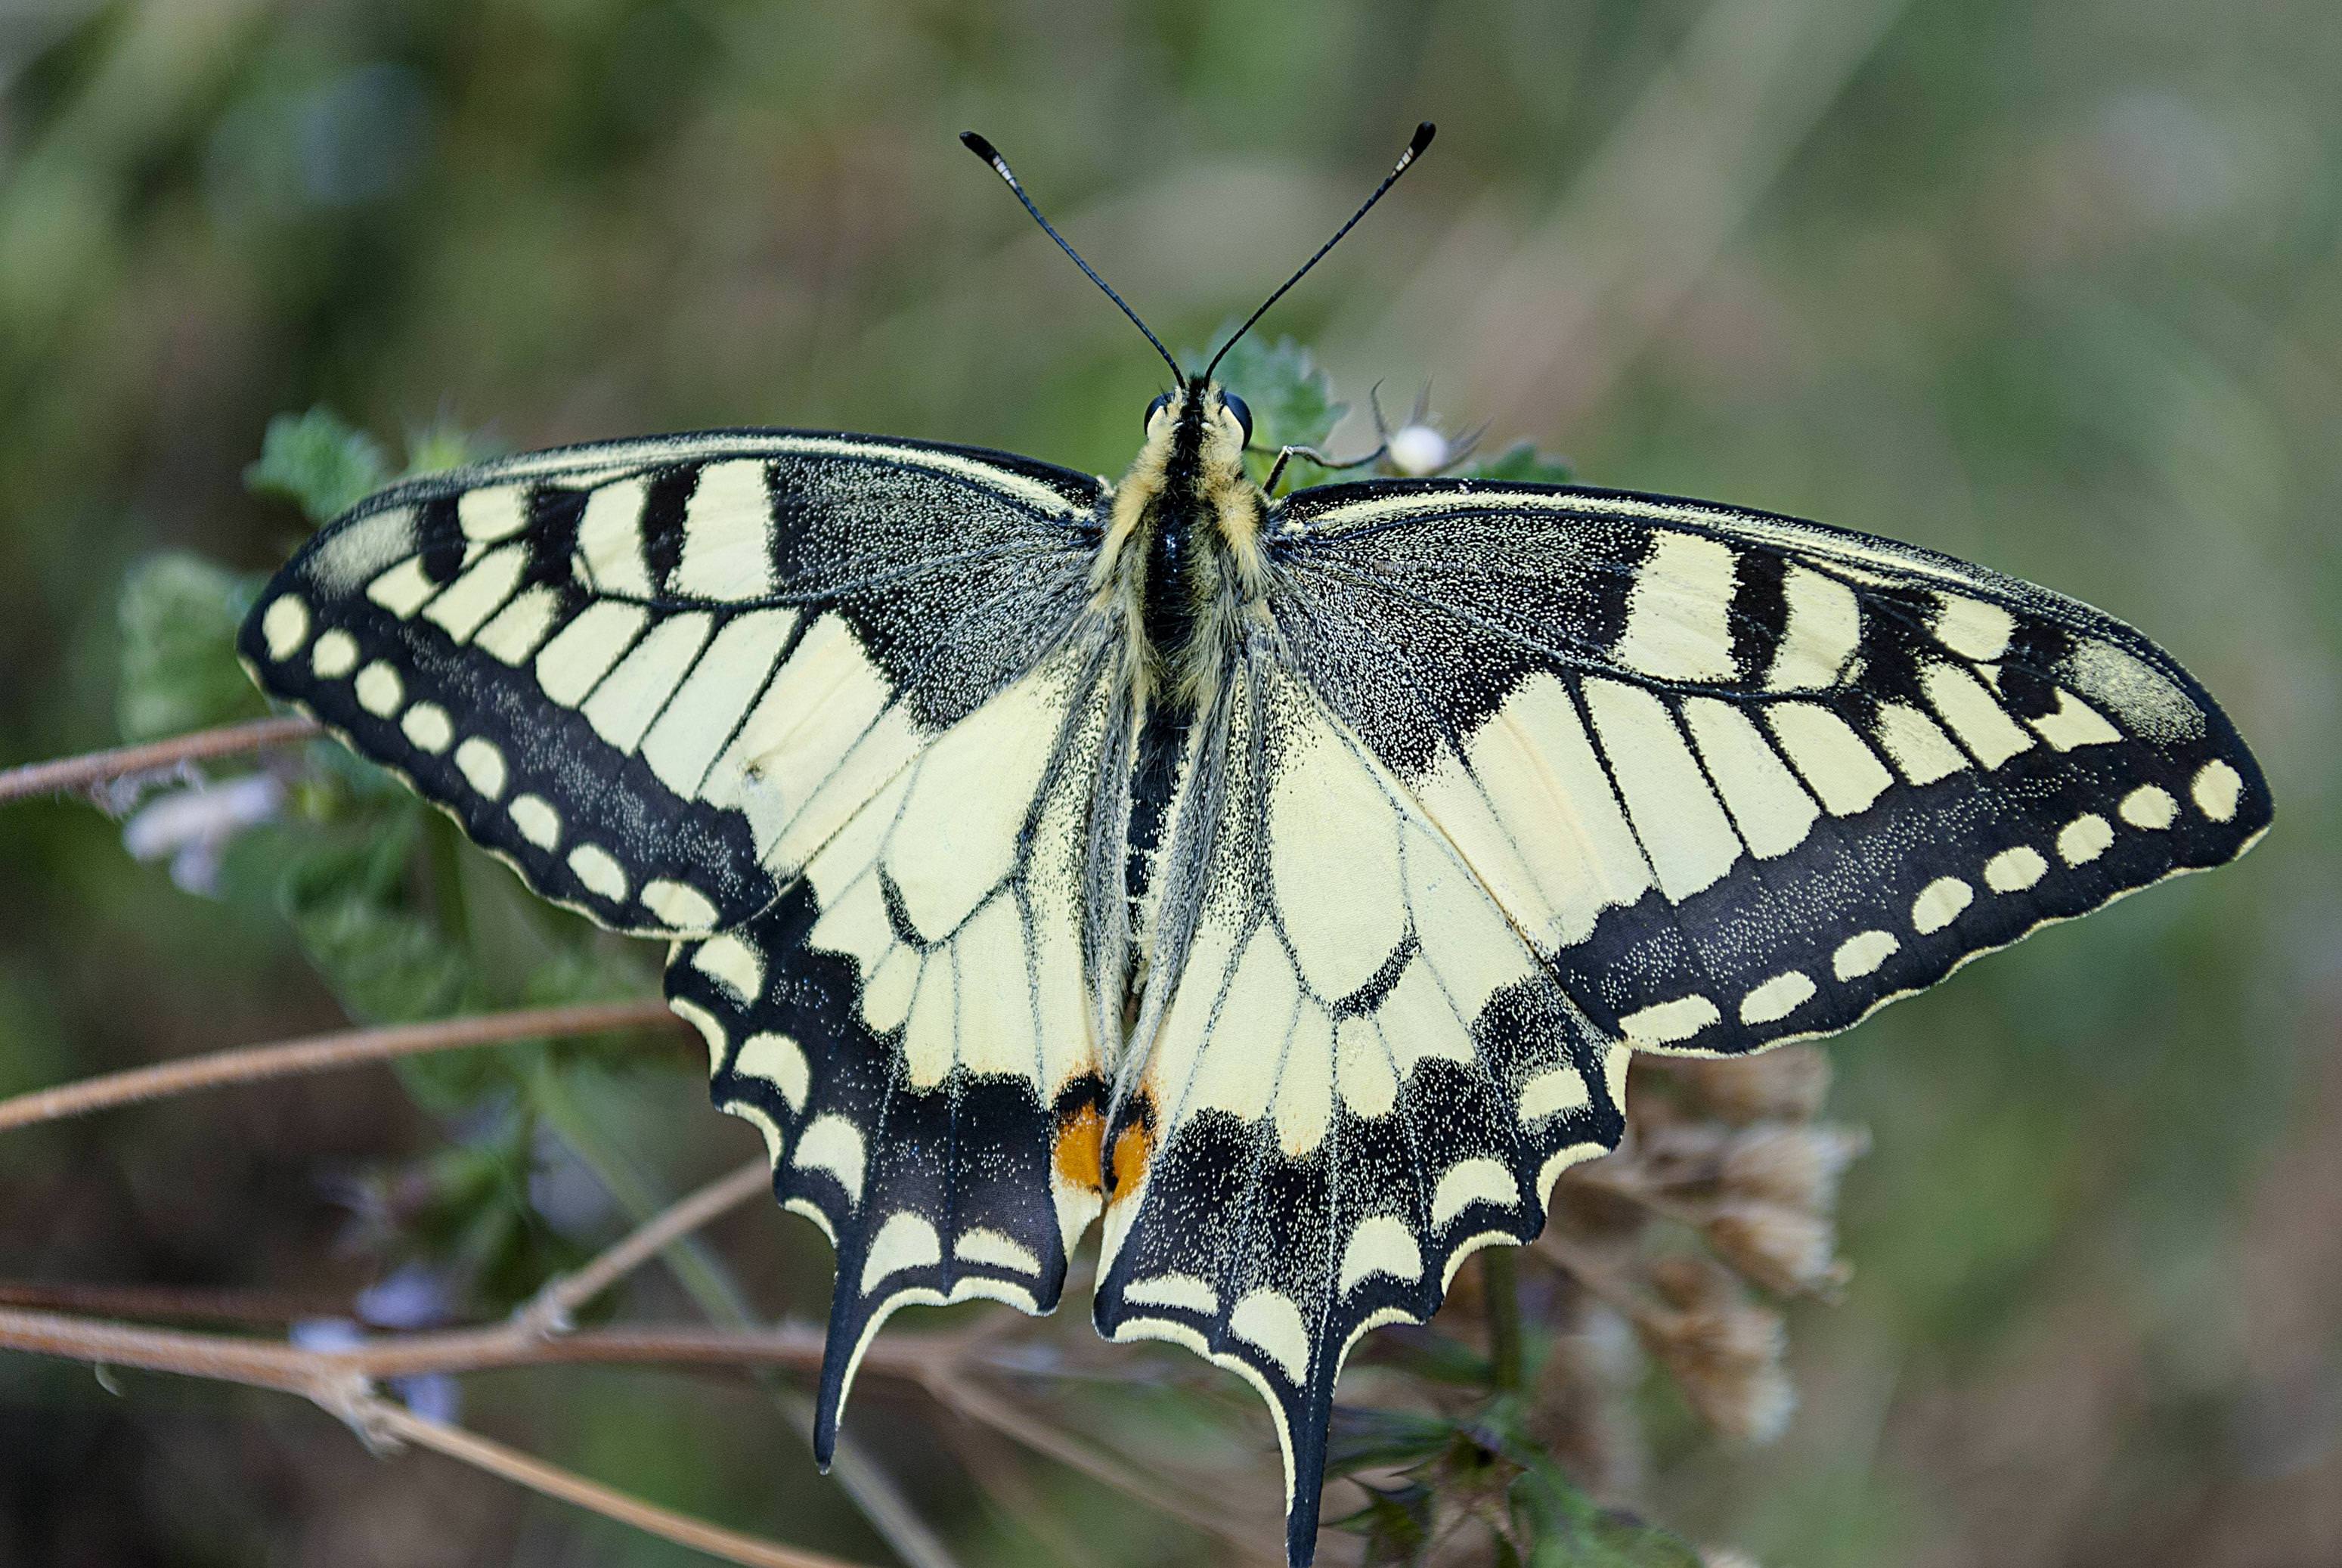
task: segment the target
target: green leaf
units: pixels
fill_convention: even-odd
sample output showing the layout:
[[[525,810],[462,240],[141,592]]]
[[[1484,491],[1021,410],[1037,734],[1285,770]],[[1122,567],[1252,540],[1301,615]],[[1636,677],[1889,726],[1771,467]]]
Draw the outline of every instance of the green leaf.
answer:
[[[1360,1483],[1369,1501],[1357,1512],[1329,1523],[1337,1528],[1365,1536],[1364,1568],[1404,1568],[1417,1562],[1428,1543],[1436,1495],[1429,1486],[1411,1482],[1387,1491]]]
[[[328,409],[318,407],[302,414],[279,414],[271,420],[265,434],[261,457],[245,470],[245,486],[255,494],[280,495],[295,501],[314,525],[329,521],[387,483],[390,469],[381,447],[373,438],[351,426]]]
[[[1332,1411],[1326,1464],[1327,1475],[1344,1474],[1355,1470],[1416,1463],[1439,1454],[1457,1440],[1460,1430],[1456,1423],[1443,1418],[1408,1412],[1337,1405]]]
[[[146,558],[130,567],[117,600],[122,656],[116,703],[118,724],[125,739],[138,742],[265,714],[265,701],[241,669],[234,653],[235,633],[259,591],[259,577],[237,574],[195,554],[173,552]]]
[[[1264,481],[1279,450],[1286,445],[1321,446],[1348,408],[1333,399],[1330,375],[1316,364],[1308,350],[1288,337],[1268,342],[1247,336],[1232,346],[1215,375],[1220,385],[1244,399],[1254,416],[1253,436],[1246,462],[1256,480]],[[1296,458],[1294,464],[1306,464],[1307,459]]]
[[[431,424],[411,431],[407,437],[407,464],[402,478],[415,478],[466,466],[495,454],[500,445],[475,432],[467,431],[444,417]]]
[[[1499,481],[1546,484],[1566,484],[1573,480],[1573,469],[1566,461],[1541,454],[1531,442],[1522,441],[1490,457],[1467,464],[1457,471],[1459,476]]]

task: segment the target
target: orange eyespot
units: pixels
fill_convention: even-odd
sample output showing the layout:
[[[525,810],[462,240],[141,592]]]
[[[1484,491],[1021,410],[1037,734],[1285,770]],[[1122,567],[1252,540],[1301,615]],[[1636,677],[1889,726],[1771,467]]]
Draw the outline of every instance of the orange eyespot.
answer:
[[[1058,1178],[1070,1187],[1098,1192],[1103,1186],[1102,1155],[1105,1124],[1101,1113],[1094,1104],[1084,1104],[1070,1115],[1060,1117],[1054,1144],[1053,1163]]]
[[[1106,1189],[1109,1204],[1135,1189],[1144,1174],[1153,1148],[1151,1117],[1138,1117],[1126,1122],[1116,1137],[1112,1156],[1110,1183]]]

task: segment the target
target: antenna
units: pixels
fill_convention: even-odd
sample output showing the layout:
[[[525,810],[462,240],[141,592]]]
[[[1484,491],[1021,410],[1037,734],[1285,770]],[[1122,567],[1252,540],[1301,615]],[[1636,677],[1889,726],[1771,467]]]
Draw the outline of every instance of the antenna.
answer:
[[[1207,381],[1222,357],[1288,291],[1354,228],[1433,141],[1436,127],[1429,121],[1419,124],[1407,146],[1390,173],[1349,219],[1296,272],[1253,313],[1211,359],[1203,375]]]
[[[1173,355],[1122,297],[1083,258],[1051,225],[1028,196],[1008,164],[987,139],[971,130],[961,134],[960,141],[1000,176],[1038,225],[1100,290],[1104,292],[1147,339],[1170,367],[1176,385],[1184,388],[1187,381]]]

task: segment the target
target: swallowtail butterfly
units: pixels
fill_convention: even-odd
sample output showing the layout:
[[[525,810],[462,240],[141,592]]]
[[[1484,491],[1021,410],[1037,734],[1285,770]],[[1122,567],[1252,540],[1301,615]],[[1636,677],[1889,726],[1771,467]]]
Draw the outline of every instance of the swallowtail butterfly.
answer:
[[[1344,1356],[1376,1325],[1428,1319],[1467,1253],[1536,1237],[1557,1173],[1615,1144],[1630,1050],[1736,1054],[1841,1030],[1976,955],[2167,877],[2234,859],[2271,820],[2264,778],[2227,719],[2176,661],[2126,625],[2070,598],[1913,546],[1728,505],[1593,489],[1430,478],[1337,483],[1278,496],[1246,477],[1247,409],[1178,364],[1119,484],[1001,453],[870,436],[747,429],[573,446],[397,484],[332,523],[272,582],[241,634],[259,683],[407,780],[539,893],[609,927],[668,941],[667,996],[709,1044],[715,1101],[764,1134],[780,1201],[823,1227],[837,1253],[816,1437],[826,1461],[858,1357],[897,1307],[989,1296],[1036,1313],[1056,1307],[1074,1247],[1104,1217],[1094,1316],[1107,1337],[1173,1340],[1244,1375],[1267,1398],[1286,1454],[1291,1561],[1312,1558],[1330,1404]],[[1429,143],[1426,125],[1375,196]]]

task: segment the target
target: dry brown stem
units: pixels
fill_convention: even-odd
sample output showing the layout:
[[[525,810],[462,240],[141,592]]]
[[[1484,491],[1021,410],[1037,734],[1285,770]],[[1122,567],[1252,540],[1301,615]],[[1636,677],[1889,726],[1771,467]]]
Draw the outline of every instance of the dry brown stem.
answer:
[[[288,714],[224,726],[146,744],[121,747],[0,770],[0,804],[40,796],[83,791],[119,779],[295,743],[323,734],[322,725],[305,716]]]
[[[266,1044],[239,1048],[96,1077],[0,1101],[0,1133],[128,1104],[209,1088],[341,1067],[400,1056],[544,1037],[584,1035],[676,1024],[662,1002],[646,999],[502,1012],[421,1024],[348,1030]]]
[[[555,1281],[512,1320],[492,1327],[394,1336],[345,1350],[320,1351],[270,1340],[95,1321],[60,1313],[0,1307],[0,1349],[231,1382],[303,1395],[349,1423],[371,1442],[406,1440],[672,1541],[750,1568],[846,1568],[835,1560],[726,1530],[646,1503],[456,1427],[426,1420],[372,1392],[377,1378],[575,1361],[696,1361],[729,1364],[818,1365],[822,1335],[809,1327],[756,1332],[626,1330],[550,1337],[578,1307],[666,1248],[763,1189],[767,1167],[759,1160],[677,1201],[569,1276]],[[913,1366],[923,1379],[937,1345],[915,1342],[896,1348],[910,1354],[869,1357],[874,1371]]]
[[[750,1568],[852,1568],[838,1559],[796,1549],[712,1524],[620,1492],[458,1427],[430,1421],[393,1402],[368,1395],[357,1400],[350,1414],[379,1434],[414,1443],[550,1496],[585,1508],[682,1545]]]

